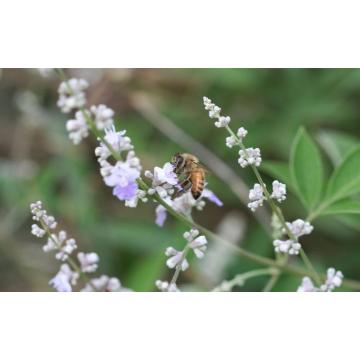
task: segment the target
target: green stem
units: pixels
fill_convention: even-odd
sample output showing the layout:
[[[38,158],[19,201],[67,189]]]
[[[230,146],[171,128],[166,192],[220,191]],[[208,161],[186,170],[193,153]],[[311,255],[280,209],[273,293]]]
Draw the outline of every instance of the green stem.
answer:
[[[68,257],[67,261],[74,272],[77,272],[83,280],[87,283],[96,291],[97,291],[91,283],[90,279],[87,276],[76,263],[71,257]],[[51,232],[49,228],[41,218],[40,221],[42,227],[46,232],[49,238],[51,238],[54,243],[56,247],[59,252],[61,250],[61,246],[57,243],[56,238],[54,238],[54,236]]]
[[[211,291],[217,292],[220,291],[231,291],[233,287],[238,286],[243,286],[248,279],[260,276],[267,275],[274,275],[275,271],[275,270],[271,268],[268,268],[264,269],[259,269],[250,271],[242,274],[236,275],[233,279],[228,281],[224,281],[218,286]]]
[[[272,210],[277,216],[282,226],[285,230],[290,239],[296,242],[299,240],[296,237],[292,232],[286,223],[284,216],[281,210],[275,203],[271,197],[261,176],[257,168],[254,164],[251,164],[251,168],[255,175],[263,190],[266,199]],[[309,259],[305,254],[304,250],[301,249],[302,258],[306,267],[307,267],[312,274],[311,276],[318,285],[322,284],[318,282],[319,276]],[[248,158],[247,152],[246,148],[243,143],[232,130],[227,124],[226,128],[229,133],[236,139],[238,145],[244,152],[246,158]]]
[[[180,274],[181,270],[182,263],[185,259],[187,254],[190,249],[191,248],[187,245],[186,245],[183,251],[182,258],[181,256],[181,260],[179,263],[176,267],[176,269],[172,278],[170,282],[169,287],[172,285],[175,285]]]
[[[177,212],[161,198],[158,194],[154,194],[152,197],[159,203],[166,208],[169,213],[181,222],[191,228],[196,228],[202,232],[208,238],[221,243],[230,248],[236,253],[241,256],[257,263],[299,276],[308,276],[313,277],[313,273],[311,271],[292,265],[278,263],[271,259],[255,254],[240,247],[220,237],[214,233],[200,225],[197,224],[183,215]],[[84,108],[80,110],[85,111],[86,115],[84,115],[87,120],[91,122],[93,126],[89,127],[96,137],[100,138],[107,147],[115,159],[119,161],[122,160],[120,154],[117,154],[110,144],[106,142],[103,135],[99,133],[93,123],[93,121],[87,114]],[[355,290],[360,290],[360,282],[356,280],[343,279],[343,285]],[[137,181],[140,188],[146,192],[149,188],[147,184],[140,178]],[[321,279],[326,279],[326,275],[321,275]],[[237,138],[230,128],[229,131]],[[66,76],[63,80],[66,81]]]

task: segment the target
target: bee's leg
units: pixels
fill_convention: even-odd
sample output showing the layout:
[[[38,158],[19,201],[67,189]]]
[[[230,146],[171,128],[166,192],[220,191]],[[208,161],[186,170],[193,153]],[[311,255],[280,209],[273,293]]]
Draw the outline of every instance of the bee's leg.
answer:
[[[175,198],[181,195],[191,189],[192,185],[190,178],[191,174],[189,174],[182,182],[177,185],[181,187],[181,188],[176,191],[173,197],[174,198]]]

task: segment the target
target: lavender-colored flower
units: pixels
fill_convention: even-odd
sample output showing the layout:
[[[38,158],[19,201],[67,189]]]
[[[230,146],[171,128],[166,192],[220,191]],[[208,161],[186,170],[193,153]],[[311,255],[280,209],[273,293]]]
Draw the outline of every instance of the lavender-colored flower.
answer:
[[[41,238],[45,235],[46,231],[38,226],[37,224],[33,224],[32,227],[31,233],[37,237]]]
[[[75,119],[71,119],[67,121],[66,126],[66,128],[69,133],[69,137],[75,145],[77,145],[85,138],[89,135],[89,130],[88,125],[86,121],[86,119],[82,111],[77,111],[75,114]]]
[[[340,287],[342,283],[343,279],[343,275],[341,271],[337,271],[333,268],[329,268],[327,271],[327,278],[325,284],[320,287],[320,290],[323,291],[328,292],[333,291],[336,287]]]
[[[294,221],[290,223],[291,222],[286,222],[287,225],[290,230],[295,237],[297,238],[301,236],[310,234],[313,231],[314,227],[307,221],[305,221],[301,219],[298,219]]]
[[[273,190],[271,197],[279,202],[281,202],[285,200],[286,198],[286,185],[282,183],[281,184],[278,180],[274,180],[272,184]]]
[[[167,266],[172,269],[178,266],[180,266],[182,271],[185,271],[189,266],[188,261],[184,258],[184,254],[182,251],[178,251],[172,247],[168,247],[165,252],[165,255],[169,257],[169,258],[166,262]]]
[[[76,241],[73,239],[67,239],[67,235],[65,231],[60,231],[58,235],[52,233],[50,238],[49,236],[48,239],[47,244],[43,246],[43,250],[44,252],[48,252],[56,250],[58,250],[58,252],[55,256],[56,259],[62,261],[66,261],[68,258],[77,247]]]
[[[81,292],[92,292],[96,291],[107,292],[123,292],[130,291],[132,290],[122,287],[120,280],[114,277],[110,277],[106,275],[102,275],[102,276],[93,279],[88,283],[86,285],[82,290],[81,288]]]
[[[236,138],[234,138],[236,137],[232,135],[228,137],[226,137],[226,146],[230,148],[231,148],[236,145],[238,144],[238,142]]]
[[[301,248],[301,244],[299,242],[292,240],[280,240],[278,239],[273,241],[274,249],[275,247],[275,252],[282,253],[287,253],[290,255],[298,255]]]
[[[121,194],[125,194],[129,192],[133,192],[135,197],[135,193],[138,187],[134,187],[133,185],[140,175],[140,171],[138,169],[131,167],[127,162],[119,161],[113,166],[109,166],[107,175],[105,173],[104,180],[105,184],[108,186],[117,188],[116,193],[120,195]],[[125,200],[129,200],[131,198],[126,197]],[[125,190],[121,190],[122,187]]]
[[[263,201],[265,198],[263,193],[263,189],[261,185],[257,183],[256,183],[253,188],[254,189],[250,189],[249,193],[249,197],[250,203],[249,201],[248,206],[251,210],[251,211],[255,212],[257,208],[263,205]]]
[[[138,190],[138,186],[136,182],[127,182],[129,183],[125,186],[118,185],[114,187],[113,191],[113,195],[117,197],[119,200],[123,200],[130,201],[137,197],[136,196]]]
[[[197,258],[202,258],[204,257],[207,246],[207,241],[205,236],[199,236],[199,231],[196,229],[192,229],[188,232],[184,232],[183,236],[188,242],[189,243],[189,247],[193,250]]]
[[[166,220],[167,216],[167,211],[165,207],[161,205],[158,205],[156,208],[155,213],[156,211],[156,219],[155,221],[156,225],[160,226],[161,227],[163,226]]]
[[[82,79],[78,79],[72,78],[71,80],[65,81],[60,84],[58,89],[59,97],[57,104],[63,113],[68,113],[74,109],[82,107],[86,104],[86,99],[84,91],[88,88],[89,85],[87,81]]]
[[[259,148],[247,148],[245,151],[241,149],[239,152],[239,157],[238,162],[241,167],[244,168],[249,165],[261,166],[260,165],[262,160],[260,150]]]
[[[89,272],[95,272],[98,266],[99,258],[99,256],[95,253],[94,252],[90,253],[85,253],[81,252],[77,254],[78,259],[81,265],[81,270],[86,273]]]
[[[216,204],[217,206],[221,207],[223,206],[223,202],[210,190],[208,189],[204,189],[202,193],[202,198],[206,198],[210,200],[212,202]]]
[[[102,104],[101,105],[95,106],[91,106],[90,110],[93,115],[94,115],[94,119],[96,126],[98,130],[103,130],[109,128],[113,125],[113,121],[114,111],[106,106]]]
[[[55,277],[50,280],[49,285],[50,285],[60,292],[71,292],[72,290],[72,286],[70,285],[76,285],[79,275],[77,272],[73,272],[69,266],[68,264],[62,264],[60,268],[60,270],[56,275]]]
[[[314,285],[312,281],[309,277],[304,277],[302,280],[301,285],[298,287],[297,292],[315,292],[319,290],[314,286]]]
[[[161,291],[166,292],[177,292],[181,291],[177,288],[176,284],[170,284],[166,281],[156,280],[155,284],[157,288]]]

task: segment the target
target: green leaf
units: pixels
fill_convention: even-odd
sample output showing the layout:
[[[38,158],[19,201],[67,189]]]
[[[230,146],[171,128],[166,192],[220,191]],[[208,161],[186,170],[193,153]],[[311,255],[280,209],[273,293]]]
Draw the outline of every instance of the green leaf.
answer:
[[[290,169],[292,181],[296,188],[300,198],[307,209],[311,209],[315,207],[319,201],[322,192],[324,179],[323,170],[323,166],[320,153],[316,145],[304,129],[300,127],[293,142],[290,159]]]
[[[261,166],[261,170],[264,171],[273,177],[284,183],[288,185],[289,184],[291,183],[291,177],[288,165],[287,163],[278,161],[263,161]]]
[[[328,185],[326,194],[326,198],[328,202],[332,202],[349,196],[360,192],[360,146],[359,146],[352,150],[339,166],[336,168],[331,177]]]
[[[334,203],[321,212],[321,215],[328,215],[347,214],[360,214],[360,201],[356,200],[346,199],[344,199]]]
[[[320,145],[329,157],[334,165],[339,165],[349,152],[355,148],[358,144],[358,139],[353,136],[339,131],[331,130],[321,130],[317,135],[317,139]]]

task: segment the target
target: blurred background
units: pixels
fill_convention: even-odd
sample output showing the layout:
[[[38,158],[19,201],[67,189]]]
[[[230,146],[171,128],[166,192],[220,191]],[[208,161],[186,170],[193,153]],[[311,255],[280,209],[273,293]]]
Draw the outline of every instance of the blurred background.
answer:
[[[291,143],[299,126],[304,125],[321,148],[328,173],[360,139],[360,70],[344,69],[123,69],[66,69],[68,77],[82,77],[89,81],[88,105],[103,103],[115,110],[117,129],[126,129],[145,170],[170,160],[175,152],[186,150],[195,153],[210,169],[209,186],[224,203],[223,209],[209,203],[202,212],[194,212],[194,220],[249,250],[273,258],[271,239],[265,229],[270,216],[263,210],[256,219],[246,208],[247,186],[252,186],[255,180],[250,170],[238,167],[236,150],[225,147],[225,131],[215,128],[203,108],[202,97],[207,96],[224,109],[223,113],[232,117],[233,128],[243,126],[248,130],[247,145],[261,148],[263,159],[287,161]],[[125,208],[103,183],[94,153],[96,141],[90,137],[76,147],[69,141],[64,123],[69,117],[56,108],[58,79],[51,71],[33,69],[2,69],[0,76],[0,291],[52,291],[47,282],[58,270],[59,264],[52,255],[42,252],[43,239],[34,238],[30,232],[32,222],[29,212],[29,203],[41,199],[49,213],[54,215],[60,226],[78,241],[80,250],[97,252],[101,259],[98,273],[119,277],[124,286],[140,291],[154,291],[155,279],[169,279],[170,275],[165,265],[164,249],[168,246],[181,247],[184,226],[169,217],[163,228],[156,227],[154,203],[141,204],[135,209]],[[360,224],[359,217],[354,215],[315,220],[315,231],[304,239],[303,246],[318,269],[323,271],[332,265],[349,277],[360,280]],[[180,276],[180,284],[185,290],[206,291],[239,273],[258,268],[258,264],[236,256],[218,244],[210,244],[207,256],[201,261],[193,261],[191,268]],[[298,200],[290,194],[283,207],[288,220],[303,218],[307,215]],[[295,291],[301,279],[295,276],[283,275],[273,290],[280,291]],[[267,278],[257,278],[248,281],[239,291],[261,291]],[[269,174],[263,173],[268,183],[273,179]]]

